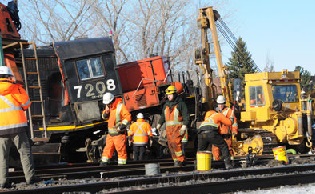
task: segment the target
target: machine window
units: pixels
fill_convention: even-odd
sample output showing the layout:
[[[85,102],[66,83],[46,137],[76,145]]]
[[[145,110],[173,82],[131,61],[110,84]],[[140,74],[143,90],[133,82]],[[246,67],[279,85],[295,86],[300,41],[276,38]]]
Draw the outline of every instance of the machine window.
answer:
[[[262,88],[262,86],[251,86],[250,88],[249,86],[250,92],[250,105],[253,106],[261,106],[265,105],[265,99],[264,94]]]
[[[92,58],[76,61],[76,64],[80,80],[85,80],[93,78],[96,78],[104,76],[104,74],[101,61],[99,57],[97,58]]]
[[[273,86],[272,91],[273,91],[273,95],[274,99],[279,99],[284,102],[298,102],[297,88],[296,85],[279,85],[277,86]]]

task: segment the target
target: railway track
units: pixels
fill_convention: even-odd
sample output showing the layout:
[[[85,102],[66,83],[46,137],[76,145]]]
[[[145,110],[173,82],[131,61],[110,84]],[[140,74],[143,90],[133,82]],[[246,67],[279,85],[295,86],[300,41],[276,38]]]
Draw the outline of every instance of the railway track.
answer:
[[[26,186],[25,183],[17,183],[24,180],[22,172],[18,171],[10,173],[10,177],[17,182],[15,188],[3,191],[3,193],[33,193],[37,192],[42,193],[63,193],[67,192],[106,193],[110,192],[119,193],[140,193],[144,192],[155,193],[223,193],[244,190],[260,189],[285,185],[291,185],[315,182],[315,164],[300,164],[271,167],[256,166],[248,168],[241,168],[241,159],[237,161],[237,168],[228,171],[222,170],[224,166],[222,162],[213,162],[211,171],[198,172],[195,169],[194,159],[189,159],[186,167],[173,167],[171,160],[159,160],[161,174],[154,176],[145,176],[145,162],[141,163],[133,163],[123,166],[114,166],[99,167],[98,164],[69,164],[61,166],[40,167],[36,171],[37,175],[46,180],[35,185]],[[264,166],[269,159],[259,158],[260,163]]]

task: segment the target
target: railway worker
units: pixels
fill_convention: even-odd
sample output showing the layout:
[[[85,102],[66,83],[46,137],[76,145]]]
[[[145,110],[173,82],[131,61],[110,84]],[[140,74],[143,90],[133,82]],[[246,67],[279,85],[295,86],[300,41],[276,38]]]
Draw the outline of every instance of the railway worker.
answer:
[[[14,82],[13,75],[9,67],[4,66],[0,66],[0,147],[1,145],[0,152],[0,187],[7,188],[11,186],[7,179],[8,171],[9,160],[10,150],[11,144],[14,143],[20,155],[20,158],[27,185],[28,184],[32,184],[41,180],[35,176],[33,158],[30,145],[30,140],[27,134],[28,126],[25,111],[30,107],[31,103],[29,97],[26,92],[21,85]]]
[[[134,138],[133,139],[133,149],[134,161],[142,160],[144,159],[144,155],[146,150],[146,146],[148,145],[149,141],[152,142],[152,136],[151,127],[149,123],[145,121],[144,116],[142,113],[138,113],[137,116],[137,121],[132,123],[130,126],[130,130],[128,132],[128,137]]]
[[[224,160],[226,170],[227,169],[231,169],[232,167],[230,159],[230,155],[227,144],[226,143],[223,138],[218,132],[218,127],[222,124],[226,125],[227,126],[231,126],[232,124],[231,120],[225,117],[222,113],[218,113],[213,110],[211,110],[206,112],[205,118],[198,129],[198,151],[203,151],[207,150],[207,149],[210,144],[210,148],[213,145],[219,147],[222,153],[222,156]]]
[[[115,98],[112,93],[105,93],[103,96],[103,102],[106,106],[102,113],[102,119],[108,119],[108,133],[106,137],[106,144],[103,150],[102,157],[100,165],[105,166],[109,164],[109,160],[112,158],[115,148],[118,154],[118,165],[122,165],[126,164],[127,159],[126,144],[126,126],[130,123],[131,119],[131,115],[123,103],[121,98]]]
[[[174,166],[181,166],[185,165],[185,157],[182,151],[182,139],[185,134],[187,130],[187,126],[189,123],[189,115],[187,107],[184,101],[182,101],[182,98],[178,97],[177,91],[174,85],[170,85],[166,90],[167,100],[163,107],[161,117],[158,123],[157,128],[159,131],[164,121],[166,124],[166,136],[168,144],[169,149],[172,157],[174,161]]]
[[[227,118],[231,120],[233,124],[231,125],[233,126],[228,126],[223,124],[219,126],[218,130],[219,134],[223,137],[226,142],[228,146],[229,151],[231,156],[231,159],[234,159],[234,152],[232,148],[232,137],[234,137],[238,132],[238,125],[237,120],[234,114],[234,110],[226,106],[226,100],[224,96],[223,95],[219,95],[216,100],[218,104],[218,112],[222,113]],[[218,147],[216,146],[212,146],[212,152],[214,160],[219,160],[220,158],[220,151]]]

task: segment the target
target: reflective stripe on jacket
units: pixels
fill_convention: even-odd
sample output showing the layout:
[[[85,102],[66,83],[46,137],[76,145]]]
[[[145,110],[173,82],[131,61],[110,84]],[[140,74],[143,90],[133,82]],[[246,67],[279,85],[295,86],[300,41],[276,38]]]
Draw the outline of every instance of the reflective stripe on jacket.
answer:
[[[110,113],[108,121],[108,130],[109,134],[114,135],[118,134],[117,128],[118,126],[118,124],[122,124],[127,125],[131,120],[131,115],[124,104],[123,103],[121,98],[116,98],[110,108]],[[106,110],[103,111],[103,112],[104,113]]]
[[[22,85],[18,84],[16,84],[6,79],[1,78],[3,79],[0,79],[0,134],[10,134],[9,130],[7,129],[11,129],[23,127],[27,126],[27,120],[26,115],[24,110],[27,110],[31,104],[29,97],[26,92],[22,87]]]
[[[135,122],[131,124],[129,132],[128,131],[128,136],[133,136],[133,144],[136,145],[145,145],[147,144],[149,140],[149,135],[150,137],[152,136],[151,127],[149,123],[148,123],[143,119],[137,119],[137,122]]]
[[[233,125],[232,124],[232,122],[221,113],[218,113],[212,110],[208,111],[207,112],[204,121],[201,123],[200,127],[205,126],[210,126],[217,127],[222,124],[229,126]]]
[[[177,108],[177,105],[172,108],[174,109],[170,109],[170,107],[168,106],[166,106],[165,111],[164,111],[166,123],[166,128],[167,126],[182,125],[183,123],[183,119],[179,112]]]
[[[226,107],[222,110],[222,114],[224,114],[226,118],[230,119],[231,120],[232,118],[233,122],[232,126],[221,125],[219,129],[219,133],[222,134],[231,134],[231,132],[235,133],[236,135],[238,132],[238,124],[237,119],[234,114],[234,110],[228,107]]]

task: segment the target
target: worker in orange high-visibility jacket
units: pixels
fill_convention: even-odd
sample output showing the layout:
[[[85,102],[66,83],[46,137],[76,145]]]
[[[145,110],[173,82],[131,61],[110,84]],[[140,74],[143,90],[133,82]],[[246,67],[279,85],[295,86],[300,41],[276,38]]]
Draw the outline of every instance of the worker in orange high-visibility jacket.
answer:
[[[128,135],[131,139],[132,137],[133,147],[133,151],[134,161],[140,161],[144,159],[145,152],[146,150],[146,146],[148,145],[149,141],[152,142],[152,136],[151,127],[149,123],[145,121],[144,116],[142,113],[138,113],[137,116],[137,121],[132,123],[130,126],[130,130],[128,131]]]
[[[130,123],[131,119],[131,115],[123,103],[121,98],[115,98],[112,93],[105,93],[103,96],[103,102],[106,106],[102,113],[102,119],[108,119],[108,133],[106,137],[106,144],[103,150],[102,157],[100,165],[103,166],[108,165],[116,148],[118,155],[118,165],[122,165],[126,164],[127,159],[126,144],[126,126]]]
[[[185,134],[187,130],[187,127],[189,123],[189,115],[187,107],[184,101],[182,101],[182,98],[178,97],[177,91],[174,85],[170,85],[166,90],[167,100],[163,107],[161,117],[156,128],[159,130],[165,121],[166,127],[166,136],[169,149],[172,157],[174,161],[174,166],[181,166],[185,165],[185,157],[182,151],[182,139]]]
[[[11,186],[7,179],[9,163],[10,148],[12,143],[15,145],[20,155],[23,170],[27,184],[32,184],[36,182],[40,181],[35,175],[32,152],[31,154],[30,140],[27,134],[28,126],[27,120],[25,112],[31,104],[29,97],[24,89],[21,84],[15,84],[12,72],[10,68],[5,66],[0,66],[0,187],[7,188]]]
[[[224,161],[226,169],[231,169],[232,167],[228,147],[222,136],[218,133],[218,127],[222,124],[229,126],[233,123],[221,113],[218,113],[213,110],[211,110],[206,112],[205,118],[203,122],[201,124],[198,129],[198,151],[206,151],[210,144],[210,148],[214,145],[219,147],[222,152],[222,154]]]
[[[228,147],[231,157],[231,159],[234,159],[234,152],[232,146],[232,137],[234,137],[238,132],[238,124],[237,119],[234,114],[234,110],[230,108],[225,105],[226,101],[225,97],[223,95],[219,95],[217,98],[218,107],[218,111],[226,116],[226,118],[230,119],[232,122],[233,123],[232,126],[228,126],[223,124],[219,126],[218,131],[227,143]],[[221,156],[220,150],[217,146],[213,146],[212,148],[212,152],[214,160],[220,160],[220,154]]]

